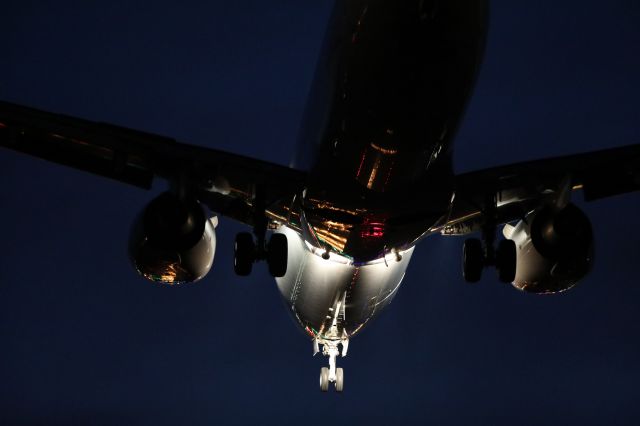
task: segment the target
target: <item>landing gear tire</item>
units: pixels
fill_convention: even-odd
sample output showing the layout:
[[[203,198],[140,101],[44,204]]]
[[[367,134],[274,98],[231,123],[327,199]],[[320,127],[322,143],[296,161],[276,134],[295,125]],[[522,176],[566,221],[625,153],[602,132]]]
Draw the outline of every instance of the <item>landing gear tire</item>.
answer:
[[[496,254],[496,267],[498,274],[499,280],[504,283],[510,283],[514,281],[516,273],[517,258],[515,241],[506,239],[500,241]]]
[[[342,392],[344,388],[344,373],[343,368],[337,368],[336,371],[336,375],[335,388],[336,392]]]
[[[248,276],[251,272],[253,263],[255,259],[255,245],[252,234],[247,232],[243,232],[236,235],[234,250],[234,270],[237,275],[242,276]]]
[[[282,277],[286,274],[287,268],[288,240],[285,234],[276,234],[278,233],[272,235],[269,241],[267,251],[267,261],[270,274],[274,277]]]
[[[475,238],[465,240],[463,248],[463,275],[465,280],[470,283],[475,283],[479,281],[484,267],[484,253],[481,241]]]
[[[320,377],[320,388],[322,392],[327,392],[329,388],[329,370],[326,366],[321,368]]]

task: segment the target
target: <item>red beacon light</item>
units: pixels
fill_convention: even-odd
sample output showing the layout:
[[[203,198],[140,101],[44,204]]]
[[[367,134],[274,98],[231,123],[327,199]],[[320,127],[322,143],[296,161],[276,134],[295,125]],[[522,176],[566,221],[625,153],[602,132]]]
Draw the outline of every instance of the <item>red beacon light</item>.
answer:
[[[364,239],[379,238],[383,237],[385,232],[385,226],[384,222],[374,221],[367,219],[361,226],[360,236]]]

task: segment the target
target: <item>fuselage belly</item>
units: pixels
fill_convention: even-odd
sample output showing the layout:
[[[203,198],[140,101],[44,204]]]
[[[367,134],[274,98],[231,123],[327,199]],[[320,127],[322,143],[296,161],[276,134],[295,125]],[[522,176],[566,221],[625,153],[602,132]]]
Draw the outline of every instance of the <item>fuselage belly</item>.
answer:
[[[416,242],[447,217],[453,194],[452,142],[475,82],[484,50],[487,26],[488,4],[487,0],[337,0],[334,8],[304,118],[295,166],[309,169],[307,187],[282,214],[294,219],[280,228],[289,238],[289,269],[286,276],[277,280],[280,292],[300,326],[315,339],[343,339],[356,333],[390,302],[402,280]]]
[[[283,226],[282,231],[287,237],[289,242],[288,259],[288,269],[285,276],[276,279],[281,294],[299,326],[311,337],[320,341],[333,340],[340,341],[355,335],[379,312],[391,302],[401,283],[412,254],[413,249],[375,261],[365,265],[356,266],[346,258],[333,254],[330,259],[323,259],[320,252],[302,239],[298,233]]]

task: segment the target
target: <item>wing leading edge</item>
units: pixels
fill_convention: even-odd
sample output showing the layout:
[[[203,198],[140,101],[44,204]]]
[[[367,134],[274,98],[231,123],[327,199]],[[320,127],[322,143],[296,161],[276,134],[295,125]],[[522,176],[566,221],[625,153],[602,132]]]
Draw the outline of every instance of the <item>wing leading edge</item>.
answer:
[[[48,112],[0,101],[0,146],[40,158],[146,189],[150,188],[154,177],[161,177],[173,183],[179,182],[186,183],[200,195],[201,201],[207,204],[213,211],[248,224],[253,222],[253,202],[259,187],[267,205],[292,197],[300,190],[306,179],[306,172],[226,152],[181,143],[169,138],[116,126]]]

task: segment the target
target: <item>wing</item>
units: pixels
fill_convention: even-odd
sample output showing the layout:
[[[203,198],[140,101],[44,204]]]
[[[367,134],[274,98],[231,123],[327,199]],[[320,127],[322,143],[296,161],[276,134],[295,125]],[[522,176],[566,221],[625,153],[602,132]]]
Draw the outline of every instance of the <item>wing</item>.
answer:
[[[530,211],[545,203],[560,202],[569,195],[572,190],[582,190],[585,200],[591,201],[640,189],[640,145],[631,145],[622,147],[575,155],[525,162],[483,170],[463,174],[456,176],[456,192],[448,220],[435,230],[447,235],[462,235],[479,229],[488,206],[495,202],[496,208],[494,212],[498,223],[504,223],[523,218]]]
[[[303,186],[306,176],[305,172],[238,155],[177,142],[173,139],[111,125],[51,113],[0,101],[0,146],[146,189],[150,188],[154,177],[161,177],[173,183],[183,183],[196,190],[202,202],[206,203],[211,210],[249,224],[253,221],[252,204],[259,190],[267,206],[294,196]]]

